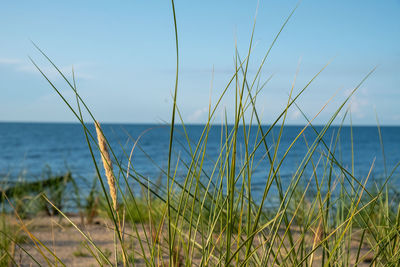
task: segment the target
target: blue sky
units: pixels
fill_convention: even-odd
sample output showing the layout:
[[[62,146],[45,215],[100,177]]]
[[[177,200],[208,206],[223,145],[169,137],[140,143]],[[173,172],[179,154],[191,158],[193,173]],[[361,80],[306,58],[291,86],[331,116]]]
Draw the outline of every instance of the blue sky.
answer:
[[[73,100],[73,94],[29,41],[33,39],[69,77],[73,65],[76,73],[79,91],[99,121],[107,122],[156,123],[170,120],[175,73],[175,47],[171,3],[167,1],[1,1],[0,6],[0,93],[0,121],[27,121],[70,122],[76,119],[29,61],[28,55],[34,59],[68,98]],[[336,96],[314,122],[324,124],[336,108],[372,68],[378,66],[376,71],[359,90],[351,102],[353,124],[376,124],[375,109],[381,124],[400,125],[400,45],[400,1],[319,1],[303,0],[277,41],[263,69],[262,81],[274,74],[273,78],[259,96],[257,106],[264,123],[271,123],[285,105],[298,65],[299,70],[294,89],[297,93],[328,62],[333,60],[297,102],[309,117],[313,117],[331,97]],[[201,123],[206,119],[212,81],[211,99],[214,103],[234,71],[235,39],[242,57],[246,53],[258,1],[178,1],[176,6],[180,51],[180,71],[178,103],[186,123]],[[254,51],[251,57],[249,76],[254,75],[259,63],[285,19],[296,5],[297,1],[260,1],[257,19]],[[288,113],[288,124],[304,124],[304,120],[294,107]],[[233,109],[233,87],[220,106],[230,113]],[[221,118],[222,108],[216,117],[216,122]]]

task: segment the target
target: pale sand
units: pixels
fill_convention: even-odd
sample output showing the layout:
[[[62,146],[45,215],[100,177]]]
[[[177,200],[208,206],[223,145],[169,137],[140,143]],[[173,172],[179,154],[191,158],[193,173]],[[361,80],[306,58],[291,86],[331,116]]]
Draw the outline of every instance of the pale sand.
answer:
[[[58,257],[67,266],[79,267],[98,266],[100,265],[82,244],[85,239],[79,231],[66,220],[55,217],[39,216],[32,220],[24,220],[24,222],[29,228],[30,232]],[[109,254],[110,261],[114,263],[114,233],[111,222],[107,220],[99,218],[95,219],[95,223],[83,226],[79,217],[75,215],[70,217],[73,222],[84,232],[88,234],[96,245]],[[27,237],[27,242],[21,246],[43,266],[48,266],[44,258],[31,239]],[[15,251],[15,260],[19,266],[38,266],[34,261],[17,247]],[[54,265],[54,258],[49,251],[45,251],[42,246],[42,251],[48,258],[50,262]],[[137,239],[132,239],[132,245],[129,249],[139,250],[139,245]],[[145,266],[143,259],[135,258],[135,266]],[[141,225],[137,224],[139,234],[144,241],[144,233]],[[168,264],[168,258],[166,254],[162,260],[164,264]],[[352,246],[352,255],[357,246],[357,241]],[[363,247],[361,255],[367,254],[367,249]],[[363,262],[357,266],[369,266],[369,263]],[[127,231],[126,239],[129,237],[133,230]],[[318,266],[318,256],[316,258],[313,266]],[[147,227],[146,232],[150,232]],[[196,264],[199,259],[195,259]]]

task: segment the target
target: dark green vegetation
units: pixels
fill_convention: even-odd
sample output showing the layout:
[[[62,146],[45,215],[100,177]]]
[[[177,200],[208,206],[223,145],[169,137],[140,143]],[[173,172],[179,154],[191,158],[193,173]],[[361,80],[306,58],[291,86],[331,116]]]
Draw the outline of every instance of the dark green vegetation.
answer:
[[[58,214],[57,210],[46,202],[41,196],[44,195],[59,207],[59,209],[63,209],[67,200],[65,195],[68,184],[75,184],[70,173],[66,173],[65,175],[53,176],[49,170],[43,175],[43,179],[36,181],[19,181],[12,185],[5,185],[2,193],[1,202],[5,202],[10,204],[20,216],[25,217],[33,214],[34,215],[41,211],[45,212],[49,216]]]

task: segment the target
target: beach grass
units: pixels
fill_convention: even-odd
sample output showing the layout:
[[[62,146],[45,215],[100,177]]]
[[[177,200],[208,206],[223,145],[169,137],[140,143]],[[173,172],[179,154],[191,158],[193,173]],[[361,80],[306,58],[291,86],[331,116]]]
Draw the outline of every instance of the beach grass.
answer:
[[[354,152],[352,156],[353,165],[349,168],[342,163],[340,155],[340,141],[342,125],[350,118],[349,100],[372,73],[374,68],[355,84],[349,96],[345,98],[322,127],[315,127],[313,121],[332,99],[320,104],[320,111],[312,117],[306,116],[297,101],[307,89],[327,66],[321,66],[321,70],[297,91],[293,82],[285,107],[270,125],[263,125],[261,116],[256,107],[257,97],[268,81],[261,76],[262,70],[275,43],[294,13],[295,8],[282,25],[260,63],[255,74],[250,74],[249,66],[252,55],[254,26],[247,53],[243,56],[235,49],[235,70],[215,103],[209,103],[208,117],[199,139],[193,140],[188,134],[176,101],[179,96],[179,69],[178,26],[172,1],[176,46],[176,78],[173,90],[173,104],[171,112],[168,164],[166,168],[154,165],[162,170],[162,183],[156,183],[157,177],[148,177],[140,174],[130,156],[130,151],[125,151],[125,159],[118,158],[91,111],[79,94],[73,73],[70,80],[40,48],[35,45],[39,51],[55,69],[75,94],[75,99],[68,100],[37,64],[33,63],[81,124],[98,178],[99,193],[93,188],[87,199],[86,212],[89,222],[93,221],[94,214],[105,214],[114,233],[114,248],[112,252],[104,249],[67,214],[61,209],[61,204],[43,195],[45,202],[76,229],[81,234],[86,251],[77,250],[76,255],[90,255],[98,265],[129,266],[137,265],[160,266],[395,266],[400,262],[400,208],[398,199],[391,200],[390,184],[399,164],[385,173],[382,184],[378,185],[369,182],[374,166],[374,160],[367,171],[368,175],[359,177],[354,170]],[[284,184],[280,171],[288,155],[296,144],[302,140],[306,129],[315,133],[311,142],[305,142],[307,147],[288,183]],[[281,146],[288,113],[292,109],[297,109],[307,122],[287,148]],[[219,153],[212,163],[212,168],[206,167],[209,132],[220,110],[225,113],[223,122],[219,125],[221,130]],[[21,221],[21,226],[34,244],[42,258],[34,260],[52,265],[63,265],[62,261],[49,247],[41,243]],[[186,142],[185,157],[179,157],[175,138],[178,122],[182,127]],[[234,114],[227,114],[220,104],[228,91],[235,93]],[[261,192],[256,195],[252,186],[254,171],[262,169],[264,179]],[[338,130],[327,140],[326,134],[334,122],[339,122]],[[1,244],[1,253],[10,259],[10,243]],[[88,126],[91,122],[97,126],[97,133],[91,132]],[[278,205],[269,205],[272,196],[278,199]],[[226,117],[234,117],[233,123],[228,124]],[[97,159],[100,154],[103,160],[101,165]],[[274,142],[267,140],[274,133]],[[264,155],[261,160],[257,156],[260,152]],[[250,138],[254,130],[256,138]],[[131,140],[134,148],[138,143]]]

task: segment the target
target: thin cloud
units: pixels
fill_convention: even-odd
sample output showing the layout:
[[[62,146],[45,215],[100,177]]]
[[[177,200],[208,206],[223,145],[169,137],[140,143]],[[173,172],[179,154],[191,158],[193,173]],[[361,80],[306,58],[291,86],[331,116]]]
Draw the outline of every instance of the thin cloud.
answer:
[[[362,89],[351,97],[350,102],[350,109],[353,115],[358,118],[364,118],[366,115],[368,106],[369,107],[371,107],[371,104],[369,100],[368,93],[367,89]],[[347,89],[346,94],[347,96],[351,91],[352,90],[348,90]]]
[[[7,58],[0,58],[0,64],[3,65],[17,65],[22,63],[23,62],[19,59]]]
[[[24,61],[20,59],[14,58],[0,58],[0,65],[5,65],[11,67],[15,71],[20,72],[40,75],[40,73],[33,64],[28,61]],[[93,76],[84,71],[84,68],[87,67],[88,63],[77,63],[77,64],[61,66],[59,68],[62,73],[67,76],[72,76],[72,67],[74,68],[75,76],[81,79],[93,79]],[[51,66],[41,67],[42,70],[49,78],[54,79],[61,77],[57,70]]]
[[[79,64],[69,65],[58,67],[61,72],[66,76],[72,76],[72,67],[74,70],[75,75],[77,78],[86,79],[93,79],[94,77],[86,72],[82,71],[84,64]],[[32,63],[31,65],[25,64],[21,64],[14,70],[21,72],[29,73],[34,74],[40,74],[40,73],[37,69]],[[53,67],[52,66],[49,66],[45,67],[40,67],[44,74],[50,78],[54,79],[59,78],[61,77],[57,70]]]
[[[201,121],[206,119],[206,115],[208,114],[208,108],[206,107],[203,108],[195,110],[192,114],[188,116],[188,121],[192,123],[201,122]]]
[[[290,118],[294,120],[296,120],[300,118],[301,114],[302,113],[298,110],[293,110],[295,111],[292,111]]]
[[[393,116],[393,120],[398,121],[400,121],[400,114],[397,114]]]

